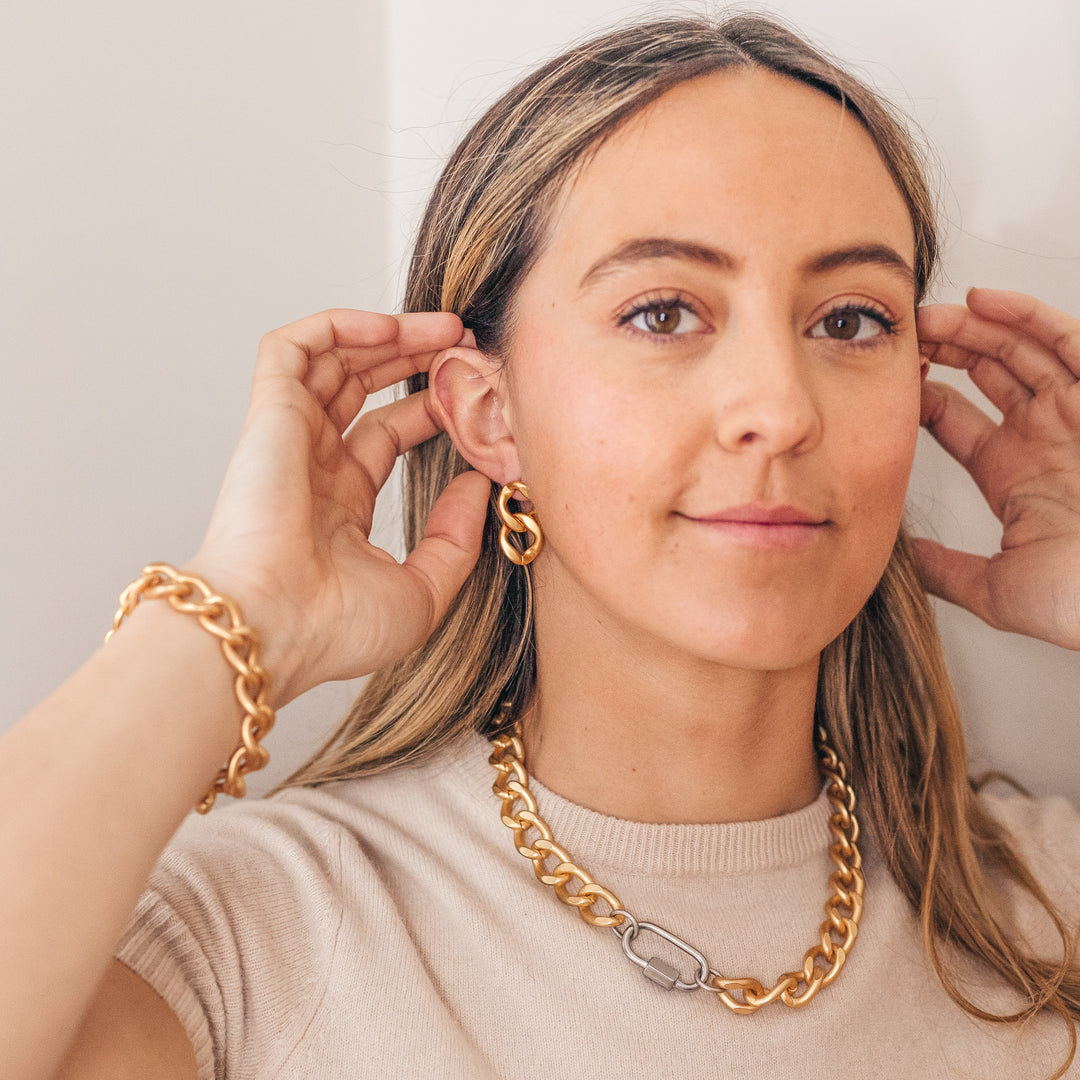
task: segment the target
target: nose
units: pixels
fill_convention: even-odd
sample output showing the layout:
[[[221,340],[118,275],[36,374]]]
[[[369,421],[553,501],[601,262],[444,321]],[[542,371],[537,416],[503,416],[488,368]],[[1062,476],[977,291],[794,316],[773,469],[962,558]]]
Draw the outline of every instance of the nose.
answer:
[[[813,381],[810,361],[794,336],[782,331],[729,340],[718,377],[716,416],[716,436],[723,448],[732,452],[756,451],[776,455],[805,453],[819,443],[822,435],[822,415],[819,399],[820,387]]]

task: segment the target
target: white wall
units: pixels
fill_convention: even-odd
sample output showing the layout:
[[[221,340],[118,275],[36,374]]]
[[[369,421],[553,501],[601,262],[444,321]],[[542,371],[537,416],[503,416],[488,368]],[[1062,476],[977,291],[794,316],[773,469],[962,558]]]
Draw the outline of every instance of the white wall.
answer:
[[[662,10],[656,3],[548,3],[316,0],[303,4],[193,1],[177,9],[107,0],[89,7],[63,0],[19,7],[0,40],[0,140],[6,160],[0,176],[0,354],[3,358],[0,560],[0,729],[11,722],[92,650],[110,621],[117,591],[153,558],[181,561],[195,549],[242,416],[255,345],[264,330],[329,305],[393,308],[415,212],[462,121],[534,60],[617,16]],[[950,182],[942,191],[951,234],[938,299],[956,299],[970,282],[1027,289],[1080,314],[1080,208],[1073,194],[1080,169],[1080,16],[1069,0],[1047,0],[1030,23],[986,0],[888,5],[852,0],[793,0],[771,6],[850,61],[916,116],[936,144]],[[1080,805],[1080,657],[984,628],[966,614],[943,610],[942,625],[979,758],[1010,768],[1039,791],[1067,791]],[[961,472],[931,445],[920,453],[911,514],[941,538],[989,553],[998,544],[993,522]],[[270,777],[281,775],[320,735],[351,695],[351,686],[320,690],[286,710],[272,736]]]
[[[150,560],[184,561],[196,549],[244,413],[256,346],[263,331],[331,305],[372,306],[385,301],[383,64],[381,4],[368,0],[309,0],[305,3],[202,0],[167,6],[120,0],[46,2],[10,6],[0,38],[0,216],[0,355],[3,365],[0,418],[4,449],[0,478],[0,598],[1,728],[11,722],[94,649],[111,620],[118,592]],[[296,737],[308,745],[350,694],[331,687],[321,699],[296,706],[274,733],[273,769],[281,768]]]

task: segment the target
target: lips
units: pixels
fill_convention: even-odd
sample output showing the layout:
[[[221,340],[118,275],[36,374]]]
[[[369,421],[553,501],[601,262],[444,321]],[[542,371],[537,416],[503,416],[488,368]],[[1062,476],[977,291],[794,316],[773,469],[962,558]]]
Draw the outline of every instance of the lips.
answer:
[[[785,551],[797,551],[813,545],[830,525],[829,519],[793,505],[751,503],[728,508],[701,516],[687,514],[679,515],[709,533],[746,548]]]
[[[754,503],[729,508],[716,513],[693,519],[705,522],[724,522],[769,525],[801,525],[814,526],[827,524],[827,519],[791,505],[771,505]]]

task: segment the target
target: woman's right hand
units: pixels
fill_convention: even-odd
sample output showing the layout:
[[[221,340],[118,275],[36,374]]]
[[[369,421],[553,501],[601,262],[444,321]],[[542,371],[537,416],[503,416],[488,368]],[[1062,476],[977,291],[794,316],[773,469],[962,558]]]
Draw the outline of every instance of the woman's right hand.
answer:
[[[457,477],[439,499],[427,524],[424,539],[402,564],[369,542],[375,500],[400,454],[439,433],[427,390],[367,413],[349,429],[369,395],[426,368],[439,350],[472,340],[456,316],[448,313],[393,316],[331,309],[269,333],[261,342],[248,415],[202,546],[185,567],[204,576],[213,588],[233,597],[262,640],[262,662],[270,677],[270,697],[275,708],[320,682],[359,676],[393,662],[420,645],[435,628],[478,557],[490,483],[474,471]]]

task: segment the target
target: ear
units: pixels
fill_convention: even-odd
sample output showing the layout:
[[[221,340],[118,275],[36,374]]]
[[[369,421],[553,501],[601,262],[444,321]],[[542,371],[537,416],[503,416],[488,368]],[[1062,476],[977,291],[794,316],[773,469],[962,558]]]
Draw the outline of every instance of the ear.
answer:
[[[429,369],[429,388],[432,404],[443,426],[462,456],[478,471],[501,485],[520,478],[520,465],[503,392],[505,376],[502,364],[491,360],[474,348],[456,346],[437,354]]]

